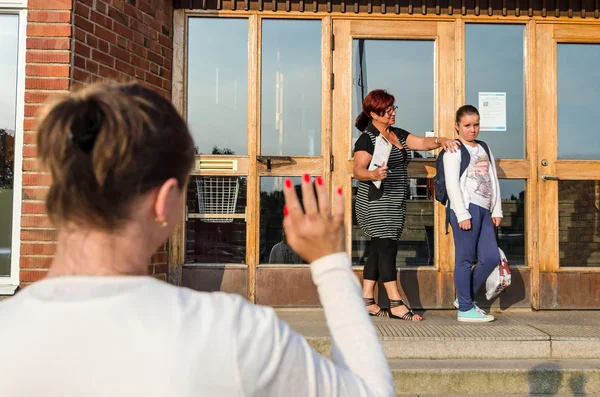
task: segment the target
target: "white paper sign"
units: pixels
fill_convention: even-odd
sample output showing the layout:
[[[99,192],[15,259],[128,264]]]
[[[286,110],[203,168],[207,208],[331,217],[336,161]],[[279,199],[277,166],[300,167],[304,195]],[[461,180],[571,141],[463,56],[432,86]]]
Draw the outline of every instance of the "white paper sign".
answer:
[[[480,113],[480,131],[506,131],[506,92],[479,92],[479,98],[478,109]]]
[[[392,144],[380,134],[377,136],[374,151],[368,170],[371,171],[382,166],[387,164],[392,148]],[[377,188],[381,188],[381,181],[373,181],[373,183]]]

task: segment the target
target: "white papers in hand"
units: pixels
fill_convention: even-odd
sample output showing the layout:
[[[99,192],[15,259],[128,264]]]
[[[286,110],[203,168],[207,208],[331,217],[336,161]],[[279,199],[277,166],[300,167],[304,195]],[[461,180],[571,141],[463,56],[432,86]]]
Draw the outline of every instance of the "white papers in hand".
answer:
[[[374,151],[368,170],[370,171],[380,167],[387,164],[392,148],[392,144],[385,138],[381,134],[377,136]],[[373,181],[373,183],[377,188],[381,188],[381,181]]]

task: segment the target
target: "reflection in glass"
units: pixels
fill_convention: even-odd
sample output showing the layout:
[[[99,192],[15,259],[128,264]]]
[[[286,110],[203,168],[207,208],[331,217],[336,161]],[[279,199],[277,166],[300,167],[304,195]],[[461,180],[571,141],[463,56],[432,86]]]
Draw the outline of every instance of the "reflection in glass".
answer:
[[[198,154],[230,154],[247,155],[248,77],[248,20],[240,18],[196,18],[189,18],[188,38],[187,87],[187,116]]]
[[[487,143],[493,148],[494,156],[500,158],[521,159],[525,158],[525,96],[524,73],[524,45],[525,25],[481,24],[466,24],[465,31],[465,77],[466,99],[467,103],[479,108],[479,92],[506,92],[506,131],[481,131],[479,138]]]
[[[260,181],[260,240],[259,244],[260,248],[260,264],[301,264],[306,263],[288,246],[283,229],[283,212],[284,200],[283,189],[285,177],[262,177]],[[293,184],[300,200],[302,199],[301,190],[301,177],[289,177]]]
[[[431,180],[426,178],[409,179],[409,188],[407,200],[407,214],[404,231],[398,244],[397,267],[420,266],[433,266],[434,262],[434,203],[432,192]],[[359,182],[354,179],[353,184],[352,259],[354,265],[365,266],[370,250],[371,239],[361,230],[356,219],[354,205]]]
[[[434,123],[434,84],[435,68],[434,63],[435,41],[405,40],[380,40],[354,39],[353,44],[353,115],[352,124],[361,111],[364,98],[369,92],[375,89],[384,89],[394,96],[398,107],[396,117],[396,126],[423,137],[427,131],[433,131]],[[352,147],[362,132],[353,127],[353,136]],[[426,152],[419,152],[423,157],[427,157]]]
[[[262,29],[261,123],[261,155],[317,156],[321,153],[321,22],[317,20],[263,20]]]
[[[559,230],[560,267],[600,267],[600,180],[587,180],[585,181],[558,181]]]
[[[245,177],[206,177],[192,176],[187,191],[187,200],[188,214],[185,227],[186,241],[185,263],[207,263],[211,264],[224,263],[246,263],[246,221],[241,214],[245,214],[247,198],[247,181]]]
[[[520,265],[526,265],[525,234],[526,184],[526,180],[516,179],[500,179],[500,187],[502,198],[503,219],[501,225],[497,231],[497,235],[499,247],[504,251],[511,266]]]
[[[600,159],[600,132],[598,126],[597,114],[600,102],[600,44],[558,44],[557,55],[558,124],[558,159],[573,159],[596,160]]]
[[[17,66],[18,62],[18,15],[0,14],[0,52],[3,56],[0,59],[0,102],[0,276],[10,276],[10,271],[12,236],[13,196],[14,162],[16,119]]]

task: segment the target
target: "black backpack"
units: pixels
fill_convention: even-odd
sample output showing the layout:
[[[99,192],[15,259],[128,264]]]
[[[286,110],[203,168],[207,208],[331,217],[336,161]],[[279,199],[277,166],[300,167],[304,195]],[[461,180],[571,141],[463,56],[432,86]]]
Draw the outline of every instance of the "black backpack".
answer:
[[[436,174],[434,177],[434,189],[435,199],[446,206],[446,235],[448,232],[448,226],[450,217],[449,210],[450,212],[449,198],[447,193],[444,168],[443,157],[446,150],[442,150],[436,160]],[[470,162],[470,153],[463,143],[459,145],[461,152],[461,161],[459,178],[462,176],[468,167]],[[489,148],[485,142],[477,140],[475,142],[482,146],[488,156],[489,162],[492,159],[490,153]]]

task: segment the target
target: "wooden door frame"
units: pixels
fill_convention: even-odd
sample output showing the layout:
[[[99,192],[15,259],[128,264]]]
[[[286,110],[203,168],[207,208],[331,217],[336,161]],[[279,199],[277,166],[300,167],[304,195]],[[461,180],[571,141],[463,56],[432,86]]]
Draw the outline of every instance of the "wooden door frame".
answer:
[[[546,24],[540,23],[536,25],[537,43],[537,101],[539,108],[544,108],[544,112],[538,112],[538,131],[545,131],[544,139],[539,139],[538,149],[539,159],[536,165],[538,181],[539,217],[539,228],[545,232],[539,234],[540,264],[540,287],[546,290],[544,298],[540,305],[542,309],[561,308],[586,308],[585,301],[572,303],[571,291],[559,288],[563,282],[580,281],[583,276],[589,282],[600,282],[600,268],[580,267],[560,267],[558,192],[558,180],[541,181],[542,176],[546,175],[564,180],[600,180],[600,160],[558,160],[558,141],[557,50],[558,44],[566,43],[589,44],[600,44],[600,26],[596,24],[592,25],[570,24]],[[541,163],[547,161],[547,166]]]
[[[434,129],[441,137],[453,137],[454,131],[452,127],[458,95],[456,89],[456,74],[459,70],[456,64],[457,23],[453,21],[390,21],[340,18],[334,20],[334,31],[335,43],[333,71],[335,75],[333,131],[333,148],[335,168],[332,180],[336,186],[341,186],[349,193],[345,195],[347,237],[346,246],[350,256],[352,248],[352,199],[351,190],[353,174],[353,161],[351,144],[352,114],[352,44],[354,38],[385,39],[401,39],[435,41],[435,58]],[[451,234],[445,235],[439,232],[445,225],[444,207],[435,201],[434,208],[434,266],[411,268],[401,271],[414,271],[434,281],[437,286],[434,307],[450,307],[454,297],[453,270],[453,243]],[[414,160],[409,167],[410,176],[418,178],[432,178],[435,173],[435,163],[430,160]],[[360,272],[362,267],[355,267],[355,271]]]

